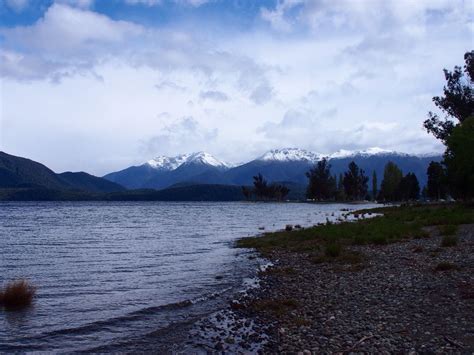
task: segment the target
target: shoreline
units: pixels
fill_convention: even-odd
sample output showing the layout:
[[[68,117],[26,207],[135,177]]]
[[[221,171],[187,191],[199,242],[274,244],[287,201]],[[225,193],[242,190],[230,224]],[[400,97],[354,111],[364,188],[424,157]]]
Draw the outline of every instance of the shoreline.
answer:
[[[453,352],[470,353],[474,351],[474,224],[471,220],[473,212],[468,211],[469,223],[460,223],[455,233],[458,242],[455,246],[444,247],[441,227],[423,227],[424,235],[401,239],[380,245],[369,244],[345,246],[343,255],[333,258],[315,258],[312,251],[273,247],[257,247],[258,252],[273,263],[273,267],[259,274],[260,286],[232,302],[226,311],[236,324],[252,322],[254,329],[239,329],[226,333],[222,339],[215,338],[214,351],[231,351],[296,352],[310,353],[319,352],[339,353],[362,352],[422,352],[438,353]],[[255,348],[248,348],[249,342],[253,340],[259,345]],[[237,344],[232,340],[243,338],[247,340]]]

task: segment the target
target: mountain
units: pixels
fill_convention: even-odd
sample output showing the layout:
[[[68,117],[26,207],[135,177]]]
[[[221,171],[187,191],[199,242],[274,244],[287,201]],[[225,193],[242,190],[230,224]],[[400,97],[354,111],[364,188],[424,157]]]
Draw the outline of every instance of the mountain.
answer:
[[[420,156],[390,151],[378,148],[372,148],[356,151],[341,150],[331,154],[322,154],[296,148],[272,149],[254,160],[232,168],[209,154],[202,152],[171,157],[157,157],[140,166],[131,167],[105,176],[103,177],[129,188],[146,188],[163,189],[179,183],[194,184],[252,185],[252,176],[260,173],[271,182],[283,181],[301,186],[307,184],[306,172],[318,161],[324,157],[328,158],[332,168],[332,174],[338,175],[344,172],[351,161],[355,161],[368,175],[370,185],[373,170],[377,174],[379,186],[383,177],[383,170],[387,162],[392,161],[398,165],[404,173],[414,172],[423,187],[426,183],[426,170],[431,161],[439,161],[443,158],[438,155]]]
[[[94,176],[84,172],[65,172],[58,175],[61,179],[74,189],[91,192],[114,192],[127,190],[124,187],[118,184],[99,177]]]
[[[222,184],[221,173],[229,169],[228,165],[209,154],[204,152],[199,152],[195,153],[179,155],[175,157],[169,157],[161,156],[151,160],[140,166],[135,166],[116,172],[105,175],[104,178],[122,185],[128,188],[146,188],[163,189],[180,182],[209,183],[217,182]],[[216,177],[214,180],[212,176]]]
[[[77,190],[91,192],[105,192],[124,191],[124,187],[104,179],[82,172],[77,173],[69,172],[58,174],[41,164],[32,160],[7,154],[8,153],[0,152],[0,189],[5,188],[13,189],[18,188],[34,188],[54,190]]]
[[[62,180],[59,176],[50,169],[43,165],[34,161],[25,158],[17,157],[0,151],[0,188],[27,187],[43,187],[53,189],[63,189],[68,187],[68,184]]]

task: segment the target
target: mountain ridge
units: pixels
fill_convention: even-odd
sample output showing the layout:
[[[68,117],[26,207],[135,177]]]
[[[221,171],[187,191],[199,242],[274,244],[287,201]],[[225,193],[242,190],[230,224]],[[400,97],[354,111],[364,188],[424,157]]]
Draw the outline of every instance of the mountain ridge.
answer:
[[[423,186],[426,182],[426,168],[431,160],[440,161],[442,156],[435,154],[414,155],[375,147],[362,150],[342,150],[329,154],[318,153],[298,148],[289,148],[273,149],[250,161],[236,166],[230,166],[208,153],[202,152],[184,154],[173,157],[158,157],[141,165],[131,167],[105,175],[104,178],[118,183],[129,188],[144,188],[163,189],[178,183],[191,182],[205,184],[216,184],[247,185],[252,183],[252,177],[260,172],[270,181],[289,181],[300,184],[306,184],[307,180],[304,174],[318,161],[327,158],[333,167],[332,173],[337,175],[345,171],[349,160],[353,160],[365,170],[369,176],[374,170],[379,177],[380,183],[384,165],[389,161],[393,160],[400,166],[405,173],[414,171]]]

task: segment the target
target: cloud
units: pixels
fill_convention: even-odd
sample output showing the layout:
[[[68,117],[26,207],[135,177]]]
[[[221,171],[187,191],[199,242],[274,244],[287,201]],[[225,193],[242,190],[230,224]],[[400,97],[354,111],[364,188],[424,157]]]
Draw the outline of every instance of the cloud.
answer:
[[[18,13],[19,13],[26,9],[26,8],[29,4],[29,0],[6,0],[6,5],[14,11]]]
[[[202,126],[197,120],[192,117],[183,117],[178,121],[165,126],[160,133],[143,142],[141,149],[146,156],[153,156],[166,154],[171,155],[175,154],[202,150],[208,148],[216,139],[218,135],[218,131],[216,128],[212,129],[208,129]]]
[[[362,123],[356,121],[352,122],[339,116],[338,109],[334,108],[320,113],[309,111],[288,110],[280,121],[273,123],[266,123],[257,130],[270,142],[270,146],[278,145],[301,147],[323,153],[331,153],[341,149],[355,150],[375,146],[386,149],[398,148],[398,150],[411,152],[415,151],[415,146],[418,151],[427,152],[439,151],[439,144],[435,143],[431,137],[425,134],[419,127],[390,120],[367,120]]]
[[[332,31],[352,31],[356,28],[362,29],[366,31],[386,33],[389,29],[396,27],[404,31],[418,32],[435,21],[439,21],[439,17],[461,19],[472,22],[473,7],[468,1],[458,0],[397,0],[375,1],[343,0],[283,0],[277,2],[274,8],[262,7],[261,18],[277,30],[287,32],[303,27],[328,34]]]
[[[260,105],[270,101],[273,95],[273,88],[270,86],[268,82],[264,82],[255,88],[252,92],[250,96],[250,99],[256,104]]]
[[[204,100],[212,100],[218,102],[224,102],[229,100],[229,97],[224,93],[220,91],[214,91],[210,90],[212,91],[202,91],[200,94],[200,98]]]
[[[155,88],[159,90],[170,89],[178,91],[186,91],[186,89],[185,87],[174,82],[170,80],[164,80],[158,84],[155,85]]]
[[[131,5],[142,5],[150,7],[155,6],[162,4],[162,0],[125,0],[125,3]]]
[[[125,0],[125,4],[126,3],[130,5],[141,5],[149,7],[163,5],[167,2],[163,0]],[[171,1],[177,4],[187,6],[198,7],[203,5],[209,2],[211,0],[173,0]]]
[[[124,42],[143,33],[143,27],[124,21],[115,21],[97,13],[61,4],[53,4],[39,21],[30,26],[0,29],[0,34],[4,39],[4,44],[0,54],[3,60],[0,72],[3,76],[27,80],[65,76],[90,70],[104,56],[110,55],[115,51],[120,51]]]

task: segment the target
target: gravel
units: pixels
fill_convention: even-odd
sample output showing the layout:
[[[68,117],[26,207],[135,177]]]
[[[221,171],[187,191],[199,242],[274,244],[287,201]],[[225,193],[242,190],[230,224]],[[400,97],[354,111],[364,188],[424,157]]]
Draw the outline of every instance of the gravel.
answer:
[[[191,334],[194,340],[202,343],[201,349],[208,351],[225,351],[234,353],[285,352],[306,354],[326,352],[331,353],[369,352],[374,353],[463,353],[470,354],[474,352],[474,225],[463,225],[458,230],[459,241],[455,247],[440,247],[441,239],[436,228],[430,228],[430,238],[412,240],[381,246],[352,246],[351,251],[362,254],[362,261],[356,264],[338,260],[314,264],[308,255],[279,250],[272,253],[269,258],[274,266],[267,272],[262,273],[259,287],[241,295],[225,310],[217,312],[201,322]],[[449,263],[453,267],[445,271],[435,271],[439,263]]]

